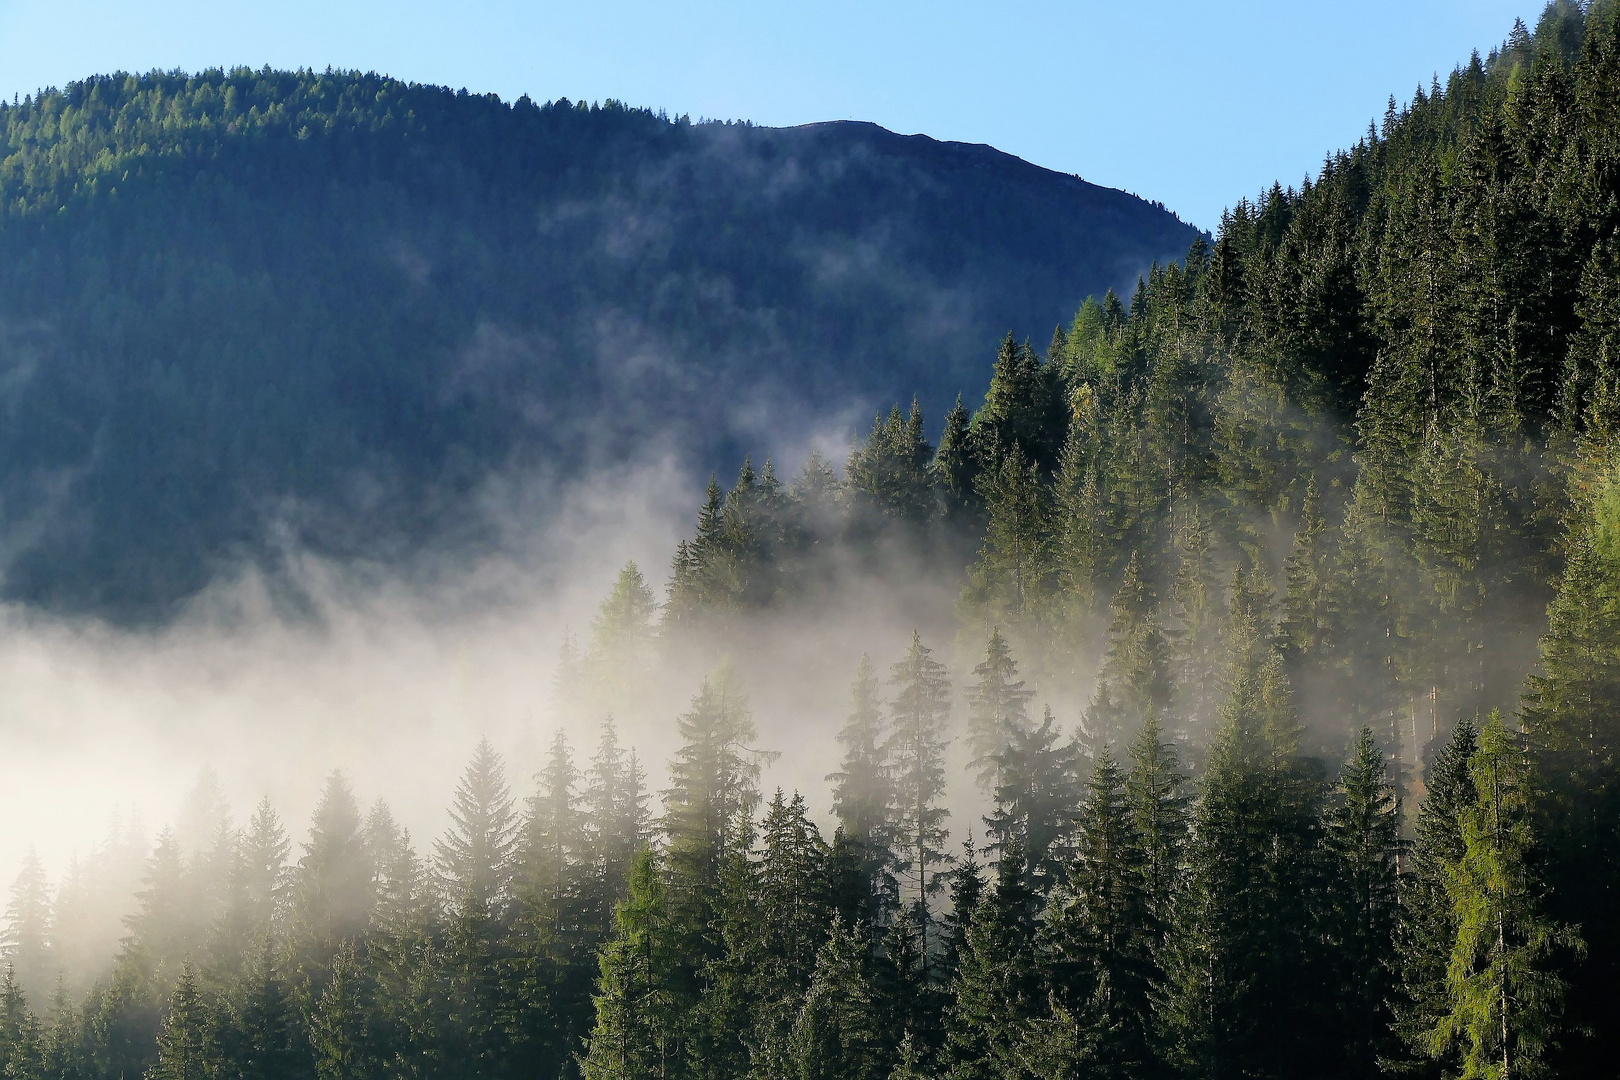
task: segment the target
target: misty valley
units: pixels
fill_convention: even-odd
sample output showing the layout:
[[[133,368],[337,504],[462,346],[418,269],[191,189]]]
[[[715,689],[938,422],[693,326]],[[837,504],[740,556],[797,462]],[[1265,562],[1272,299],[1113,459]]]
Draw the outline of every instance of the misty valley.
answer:
[[[1607,1079],[1620,1062],[1620,3],[1555,0],[1538,21],[1399,103],[1310,178],[1238,201],[1207,236],[1155,205],[976,148],[853,125],[758,130],[607,106],[498,101],[359,74],[240,70],[101,77],[0,107],[0,452],[6,855],[20,865],[0,925],[0,1063],[8,1080],[337,1080],[546,1077],[586,1080]]]

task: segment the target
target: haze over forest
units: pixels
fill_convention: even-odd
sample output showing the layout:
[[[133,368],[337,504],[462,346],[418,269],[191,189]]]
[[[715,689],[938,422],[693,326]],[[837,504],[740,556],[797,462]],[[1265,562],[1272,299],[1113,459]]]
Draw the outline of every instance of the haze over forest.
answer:
[[[1238,200],[1209,235],[1151,203],[997,153],[851,123],[780,129],[689,122],[614,104],[508,102],[354,73],[247,70],[98,77],[0,108],[0,461],[0,682],[6,689],[0,855],[19,867],[0,935],[0,1062],[14,1077],[564,1077],[711,1080],[1129,1077],[1608,1077],[1620,1037],[1620,784],[1620,5],[1563,1],[1388,110],[1306,182]]]

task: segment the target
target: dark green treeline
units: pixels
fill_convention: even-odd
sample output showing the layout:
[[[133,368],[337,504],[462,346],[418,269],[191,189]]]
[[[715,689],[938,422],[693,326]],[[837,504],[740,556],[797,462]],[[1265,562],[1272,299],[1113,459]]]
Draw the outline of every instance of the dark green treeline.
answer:
[[[160,838],[113,972],[87,990],[51,987],[77,894],[28,867],[13,891],[7,947],[15,972],[0,991],[0,1053],[15,1076],[394,1076],[785,1077],[1609,1077],[1620,1054],[1620,784],[1620,379],[1620,39],[1613,5],[1556,3],[1530,31],[1419,92],[1298,190],[1275,189],[1230,211],[1215,241],[1146,276],[1133,296],[1088,302],[1043,352],[1005,340],[983,405],[952,410],[935,446],[917,409],[883,416],[839,474],[817,456],[785,484],[768,464],[708,493],[695,536],[678,549],[662,614],[639,573],[628,567],[558,687],[565,700],[601,716],[646,679],[657,650],[743,649],[754,620],[815,607],[832,572],[962,574],[957,643],[904,641],[856,668],[830,792],[765,798],[757,736],[740,676],[722,664],[690,703],[656,819],[637,763],[608,730],[585,768],[559,738],[527,804],[515,803],[493,750],[481,746],[456,795],[451,832],[422,858],[381,806],[364,814],[334,777],[297,860],[268,806],[247,824]],[[970,762],[991,811],[973,822],[944,805],[947,760]],[[1055,717],[1036,696],[1090,694],[1082,715]]]

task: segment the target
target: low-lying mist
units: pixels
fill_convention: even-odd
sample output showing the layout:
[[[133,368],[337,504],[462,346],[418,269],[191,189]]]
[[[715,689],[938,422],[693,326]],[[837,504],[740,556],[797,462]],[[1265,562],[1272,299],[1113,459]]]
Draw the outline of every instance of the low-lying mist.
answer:
[[[0,684],[6,688],[0,746],[9,782],[0,789],[0,865],[13,871],[35,851],[53,885],[97,859],[123,858],[124,885],[106,902],[133,905],[133,876],[163,827],[194,852],[212,841],[196,818],[227,809],[233,827],[243,826],[261,798],[269,800],[297,848],[329,773],[340,769],[363,806],[383,798],[423,851],[447,828],[450,793],[478,741],[487,738],[504,757],[515,796],[526,797],[556,730],[563,730],[579,761],[589,758],[607,711],[569,705],[559,694],[559,655],[586,642],[601,602],[623,566],[634,561],[660,596],[677,539],[687,532],[705,481],[665,459],[551,491],[543,519],[529,500],[510,497],[527,486],[507,481],[486,502],[508,542],[501,555],[458,567],[447,554],[431,569],[396,575],[288,552],[286,581],[249,570],[218,581],[169,626],[142,632],[8,608],[0,626]],[[726,655],[742,676],[763,751],[771,752],[761,789],[801,790],[831,835],[825,776],[840,764],[835,734],[848,710],[849,680],[863,652],[885,673],[917,632],[948,661],[953,646],[958,578],[937,576],[901,543],[874,569],[851,565],[822,579],[819,593],[788,610],[749,618],[746,644],[705,642],[677,655],[664,651],[613,717],[621,741],[640,755],[655,802],[678,739],[675,725],[708,669]],[[961,826],[975,830],[982,796],[963,769],[951,769],[951,789]],[[105,933],[98,964],[111,963],[117,937]],[[130,913],[103,911],[104,926]],[[952,762],[966,764],[966,749],[956,746]]]

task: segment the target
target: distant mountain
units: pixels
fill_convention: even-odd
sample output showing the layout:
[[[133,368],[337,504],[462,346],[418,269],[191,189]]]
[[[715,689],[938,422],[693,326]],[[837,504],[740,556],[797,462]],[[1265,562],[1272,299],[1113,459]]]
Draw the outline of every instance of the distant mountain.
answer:
[[[95,78],[0,109],[0,533],[4,595],[53,609],[139,620],[160,615],[204,585],[223,563],[259,558],[271,522],[319,552],[397,557],[463,526],[465,499],[499,469],[545,470],[562,477],[654,447],[724,468],[818,419],[864,415],[919,394],[933,430],[954,395],[982,392],[997,339],[1009,332],[1041,342],[1089,294],[1130,286],[1152,261],[1181,256],[1199,233],[1160,206],[992,150],[843,121],[788,129],[688,122],[621,106],[517,103],[367,75],[245,71]]]

